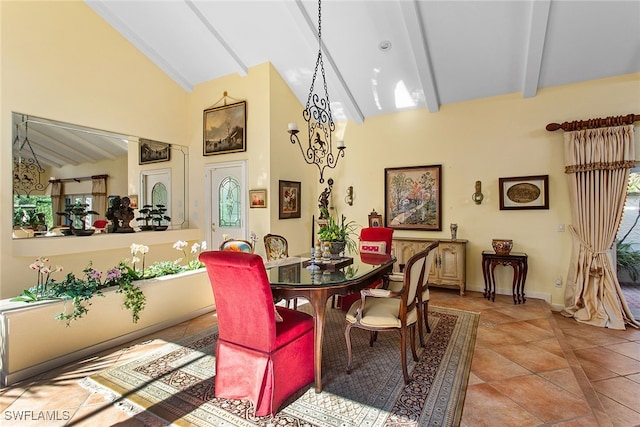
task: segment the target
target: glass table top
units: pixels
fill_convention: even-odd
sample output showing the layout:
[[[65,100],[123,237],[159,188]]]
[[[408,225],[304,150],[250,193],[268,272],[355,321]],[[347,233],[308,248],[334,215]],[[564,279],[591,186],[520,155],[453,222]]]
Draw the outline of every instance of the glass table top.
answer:
[[[272,286],[281,285],[285,287],[320,286],[342,285],[349,282],[360,280],[375,272],[380,268],[392,265],[396,258],[386,255],[376,255],[370,254],[354,255],[351,263],[343,257],[336,267],[342,264],[349,264],[339,268],[335,268],[335,272],[331,270],[332,266],[318,262],[319,269],[308,268],[310,254],[303,255],[265,263],[269,279]]]

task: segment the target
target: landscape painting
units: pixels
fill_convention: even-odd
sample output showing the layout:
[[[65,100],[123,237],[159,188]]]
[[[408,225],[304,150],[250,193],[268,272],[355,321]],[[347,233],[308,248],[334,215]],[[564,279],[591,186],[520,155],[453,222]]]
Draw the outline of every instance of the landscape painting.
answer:
[[[204,111],[203,140],[203,155],[209,155],[222,154],[236,152],[246,151],[246,101],[208,109]]]
[[[385,168],[385,226],[390,228],[401,229],[441,231],[441,165],[424,166],[392,168]]]

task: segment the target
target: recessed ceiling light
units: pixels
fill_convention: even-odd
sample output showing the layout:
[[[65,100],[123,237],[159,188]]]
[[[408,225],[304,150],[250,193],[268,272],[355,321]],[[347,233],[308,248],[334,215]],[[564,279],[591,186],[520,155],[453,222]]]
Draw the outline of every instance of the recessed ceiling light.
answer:
[[[381,51],[385,52],[390,50],[392,46],[391,42],[387,40],[384,40],[379,43],[378,47]]]

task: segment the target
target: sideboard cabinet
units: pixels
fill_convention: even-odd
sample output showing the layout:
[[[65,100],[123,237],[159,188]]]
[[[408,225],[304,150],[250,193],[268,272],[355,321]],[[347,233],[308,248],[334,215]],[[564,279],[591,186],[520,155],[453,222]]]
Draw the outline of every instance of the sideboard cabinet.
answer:
[[[453,288],[459,289],[460,295],[464,295],[466,284],[466,246],[467,240],[400,238],[393,238],[392,243],[392,253],[397,259],[393,272],[400,273],[406,262],[416,253],[423,249],[426,245],[435,240],[439,240],[439,245],[434,257],[428,281],[429,285],[438,287]]]

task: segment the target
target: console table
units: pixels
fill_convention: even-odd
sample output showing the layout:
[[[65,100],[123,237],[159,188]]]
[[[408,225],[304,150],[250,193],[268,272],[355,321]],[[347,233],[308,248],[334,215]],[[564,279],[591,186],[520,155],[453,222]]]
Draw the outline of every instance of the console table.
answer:
[[[527,261],[528,257],[526,253],[510,253],[507,255],[499,255],[492,251],[482,251],[482,268],[485,285],[484,294],[485,298],[495,301],[495,291],[496,291],[494,270],[497,265],[510,266],[513,268],[513,280],[512,289],[514,304],[524,304],[526,300],[525,298],[524,289],[528,267]]]

